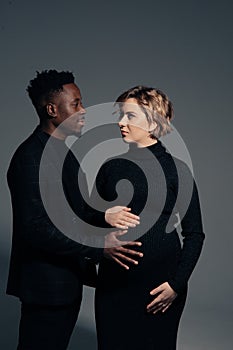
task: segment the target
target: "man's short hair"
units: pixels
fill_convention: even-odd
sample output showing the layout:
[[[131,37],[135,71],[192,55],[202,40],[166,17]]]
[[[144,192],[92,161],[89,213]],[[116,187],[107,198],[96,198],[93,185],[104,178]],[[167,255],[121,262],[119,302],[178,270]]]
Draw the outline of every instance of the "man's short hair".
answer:
[[[59,72],[55,70],[44,70],[40,72],[37,71],[37,76],[31,80],[27,88],[28,94],[38,114],[40,119],[44,119],[49,118],[46,108],[45,108],[47,103],[52,102],[53,97],[63,91],[63,85],[67,84],[74,83],[74,77],[72,72],[67,71],[63,71]]]

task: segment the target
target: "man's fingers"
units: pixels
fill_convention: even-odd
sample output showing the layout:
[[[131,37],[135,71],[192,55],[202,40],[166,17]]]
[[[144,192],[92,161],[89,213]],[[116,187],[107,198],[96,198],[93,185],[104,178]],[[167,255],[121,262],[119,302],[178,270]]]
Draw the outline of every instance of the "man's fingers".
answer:
[[[123,263],[118,259],[115,257],[112,259],[121,266],[127,270],[129,270],[129,266],[128,266]]]
[[[118,243],[120,243],[122,245],[138,246],[142,246],[142,243],[138,241],[122,241],[124,240],[120,241],[119,239]],[[117,231],[111,233],[113,236],[117,237],[125,235],[128,231],[127,229],[123,230]]]
[[[116,254],[122,259],[128,262],[132,263],[136,265],[138,265],[138,261],[131,258],[121,253]]]
[[[133,241],[128,241],[127,244],[125,242],[127,241],[123,241],[121,242],[125,244],[123,245],[136,246],[142,246],[142,243],[141,242]]]
[[[143,257],[143,253],[139,252],[135,250],[130,249],[122,247],[120,249],[121,253],[126,254],[135,255],[141,257]]]
[[[126,230],[117,231],[112,233],[117,237],[118,236],[121,236],[127,233],[129,231],[125,229]]]

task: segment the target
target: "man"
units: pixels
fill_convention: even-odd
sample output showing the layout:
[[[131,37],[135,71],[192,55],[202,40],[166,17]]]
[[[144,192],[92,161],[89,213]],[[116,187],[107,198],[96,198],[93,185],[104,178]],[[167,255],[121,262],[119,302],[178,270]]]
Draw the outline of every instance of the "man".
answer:
[[[74,82],[73,73],[51,70],[38,73],[36,78],[31,80],[27,90],[40,119],[40,124],[29,138],[20,145],[13,156],[7,175],[11,195],[13,212],[13,234],[9,276],[8,280],[7,293],[18,297],[22,303],[19,333],[18,350],[34,350],[38,349],[59,350],[65,350],[67,346],[78,316],[82,297],[82,287],[86,280],[93,285],[96,276],[89,262],[97,263],[103,255],[114,260],[127,269],[128,263],[137,262],[140,253],[127,247],[103,248],[95,248],[83,245],[70,238],[55,226],[45,209],[41,196],[39,183],[40,161],[48,140],[52,139],[53,156],[48,160],[48,169],[56,168],[56,163],[60,155],[66,146],[64,142],[67,136],[72,134],[80,136],[84,121],[85,110],[83,106],[80,90]],[[68,151],[62,174],[62,180],[65,196],[74,213],[79,213],[81,208],[84,204],[75,177],[80,166],[74,156]],[[139,223],[138,217],[130,213],[126,207],[122,211],[99,213],[99,221],[103,226],[105,220],[109,225],[120,228],[133,226]],[[59,198],[51,198],[47,198],[53,201],[58,216],[63,217],[62,208],[59,204]],[[52,183],[61,179],[52,178],[48,170],[47,183]],[[141,245],[137,242],[130,242],[131,246]],[[105,246],[109,246],[107,240]],[[118,240],[114,235],[113,239]]]

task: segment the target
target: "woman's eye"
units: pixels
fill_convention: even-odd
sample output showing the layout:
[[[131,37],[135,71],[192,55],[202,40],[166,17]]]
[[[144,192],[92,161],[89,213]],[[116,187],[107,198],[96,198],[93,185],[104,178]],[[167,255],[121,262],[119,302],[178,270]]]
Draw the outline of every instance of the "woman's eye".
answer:
[[[127,116],[129,120],[130,120],[136,116],[132,114],[128,114]]]
[[[118,118],[119,121],[123,118],[124,114],[123,113],[119,113]]]

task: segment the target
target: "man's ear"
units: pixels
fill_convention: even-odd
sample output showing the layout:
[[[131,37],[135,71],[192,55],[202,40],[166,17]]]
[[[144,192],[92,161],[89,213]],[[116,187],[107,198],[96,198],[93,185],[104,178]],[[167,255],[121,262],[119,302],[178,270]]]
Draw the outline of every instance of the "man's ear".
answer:
[[[56,118],[57,114],[56,107],[56,105],[52,103],[48,103],[46,106],[46,110],[48,115],[52,118]]]

